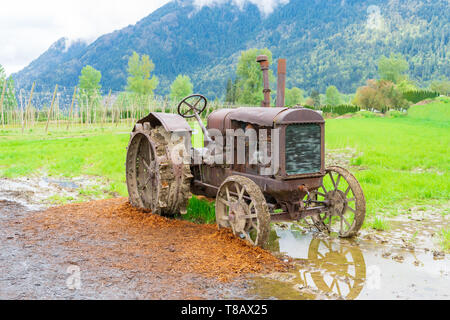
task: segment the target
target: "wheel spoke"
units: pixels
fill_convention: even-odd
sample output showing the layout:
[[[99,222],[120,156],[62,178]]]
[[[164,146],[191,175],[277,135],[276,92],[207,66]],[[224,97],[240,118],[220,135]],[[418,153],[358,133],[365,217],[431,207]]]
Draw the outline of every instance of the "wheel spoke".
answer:
[[[344,223],[345,221],[345,223],[348,227],[349,229],[351,226],[347,220],[346,220],[344,216],[342,216],[341,219],[341,225],[343,220]]]
[[[321,185],[322,190],[323,188],[324,193],[327,193],[327,191],[323,183]]]
[[[254,245],[254,242],[251,238],[249,233],[248,232],[244,232],[244,235],[247,240],[248,241],[252,244]]]
[[[229,202],[231,201],[231,198],[228,186],[225,187],[228,203]]]
[[[222,198],[218,198],[218,201],[229,207],[230,206],[229,202]]]
[[[349,206],[347,206],[347,209],[356,214],[356,210],[352,208]]]
[[[329,173],[333,186],[335,190],[337,189],[336,185],[332,172],[330,171]]]
[[[236,193],[238,194],[238,201],[242,200],[240,198],[240,196],[241,190],[239,185],[240,184],[236,183],[235,184]]]
[[[316,192],[316,194],[321,196],[325,198],[327,196],[325,194],[320,192]],[[316,200],[317,200],[317,199],[316,198]]]
[[[193,107],[195,110],[200,111],[200,110],[196,108],[197,106],[200,102],[201,100],[202,102],[202,98],[198,98],[200,99],[193,105]]]
[[[338,177],[336,181],[336,190],[338,190],[339,185],[341,177],[340,173],[339,175],[338,173]]]
[[[344,194],[345,194],[345,197],[347,197],[349,192],[351,189],[351,188],[349,185],[348,187]]]
[[[150,171],[150,167],[146,160],[144,159],[142,159],[143,163],[147,169],[148,170]]]
[[[238,196],[238,200],[241,201],[243,200],[243,198],[245,191],[245,187],[242,187],[242,188],[239,193]]]
[[[141,189],[142,192],[144,190],[147,189],[148,184],[152,178],[152,176],[149,176],[144,184]]]

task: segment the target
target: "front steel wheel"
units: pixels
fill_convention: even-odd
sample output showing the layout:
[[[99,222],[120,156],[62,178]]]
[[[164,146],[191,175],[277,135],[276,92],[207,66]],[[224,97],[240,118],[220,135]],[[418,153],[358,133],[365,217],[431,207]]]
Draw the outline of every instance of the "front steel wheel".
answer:
[[[245,177],[239,176],[231,176],[224,181],[217,194],[215,209],[216,209],[216,220],[219,227],[227,227],[231,228],[234,234],[250,243],[252,245],[262,247],[267,243],[270,231],[270,216],[265,198],[259,187],[251,180]]]
[[[330,233],[337,233],[339,237],[346,238],[352,237],[356,235],[362,226],[365,218],[366,208],[366,204],[364,194],[362,189],[356,178],[346,169],[339,167],[331,167],[327,169],[327,173],[324,178],[322,184],[316,191],[312,192],[312,196],[315,200],[328,202],[326,211],[318,215],[312,217],[315,226],[321,231],[327,231]]]

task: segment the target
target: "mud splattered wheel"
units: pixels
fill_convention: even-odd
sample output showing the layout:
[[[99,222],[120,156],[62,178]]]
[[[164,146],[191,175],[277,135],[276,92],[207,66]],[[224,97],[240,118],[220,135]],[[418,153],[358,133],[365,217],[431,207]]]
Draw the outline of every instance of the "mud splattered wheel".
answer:
[[[337,233],[339,237],[346,238],[352,237],[357,234],[364,222],[366,210],[366,204],[364,195],[361,187],[356,179],[350,172],[343,168],[339,167],[328,168],[322,184],[317,190],[311,193],[311,197],[316,200],[329,202],[327,210],[319,215],[311,217],[315,226],[321,231],[327,231],[330,233]]]
[[[245,177],[239,176],[231,176],[225,180],[219,189],[216,200],[216,220],[219,227],[230,227],[235,235],[247,241],[254,246],[264,247],[267,242],[270,231],[270,216],[265,198],[259,187],[251,180]]]
[[[127,186],[129,194],[130,202],[133,206],[143,209],[149,210],[153,213],[168,216],[180,213],[186,213],[186,209],[190,194],[190,182],[193,176],[190,171],[190,166],[182,161],[174,161],[174,154],[182,157],[181,153],[185,150],[183,137],[174,136],[169,132],[160,126],[151,128],[150,123],[137,124],[132,132],[127,154],[126,171]]]

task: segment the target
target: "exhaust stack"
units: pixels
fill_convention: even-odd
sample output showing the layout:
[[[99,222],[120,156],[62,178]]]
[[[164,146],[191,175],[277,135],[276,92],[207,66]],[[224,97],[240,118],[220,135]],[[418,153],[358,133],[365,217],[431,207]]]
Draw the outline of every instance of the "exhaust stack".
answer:
[[[269,61],[267,56],[263,55],[257,57],[257,62],[260,63],[262,72],[263,72],[264,90],[263,89],[264,97],[264,101],[262,101],[262,107],[270,107],[270,97],[271,93],[269,81]]]
[[[278,70],[277,97],[277,101],[276,106],[279,107],[285,107],[285,99],[286,79],[286,59],[279,59],[278,62]]]

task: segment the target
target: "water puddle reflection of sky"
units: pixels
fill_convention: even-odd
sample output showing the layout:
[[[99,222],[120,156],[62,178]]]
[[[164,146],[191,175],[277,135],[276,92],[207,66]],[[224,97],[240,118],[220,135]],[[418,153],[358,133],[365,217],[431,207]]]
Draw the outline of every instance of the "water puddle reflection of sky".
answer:
[[[449,271],[450,261],[447,256],[437,261],[431,252],[423,250],[417,250],[413,251],[382,245],[361,239],[349,240],[326,237],[316,233],[304,230],[285,224],[283,228],[275,225],[271,234],[270,249],[276,254],[284,254],[294,259],[295,268],[292,272],[275,274],[255,278],[251,293],[260,298],[271,299],[449,299],[450,287]]]

